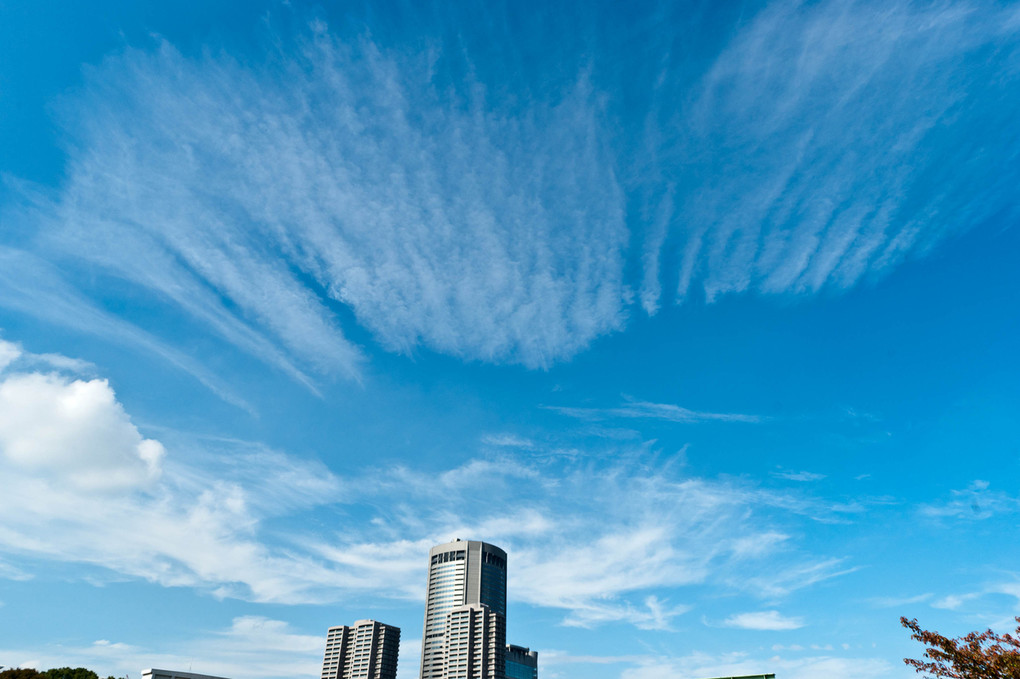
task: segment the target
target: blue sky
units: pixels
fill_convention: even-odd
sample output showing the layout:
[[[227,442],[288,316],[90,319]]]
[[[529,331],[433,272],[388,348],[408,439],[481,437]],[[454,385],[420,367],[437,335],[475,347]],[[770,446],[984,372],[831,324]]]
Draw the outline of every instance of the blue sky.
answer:
[[[427,548],[455,537],[490,540],[509,551],[508,641],[538,649],[544,678],[649,679],[775,672],[780,678],[913,676],[900,659],[920,653],[897,623],[901,614],[948,634],[1009,626],[1020,610],[1020,505],[1018,233],[1020,10],[1007,2],[815,2],[308,4],[298,2],[96,3],[0,2],[0,605],[0,665],[93,667],[104,677],[161,665],[232,677],[291,678],[317,674],[326,627],[369,617],[402,627],[401,679],[417,676]]]

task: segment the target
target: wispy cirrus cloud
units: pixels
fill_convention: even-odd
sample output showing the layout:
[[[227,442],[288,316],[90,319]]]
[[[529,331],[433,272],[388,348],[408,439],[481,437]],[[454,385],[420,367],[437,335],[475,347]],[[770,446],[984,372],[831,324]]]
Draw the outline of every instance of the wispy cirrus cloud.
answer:
[[[680,423],[716,422],[733,422],[756,423],[764,421],[768,418],[756,415],[733,413],[721,413],[692,410],[678,405],[631,400],[626,400],[622,405],[611,407],[542,406],[543,408],[574,418],[588,420],[601,420],[621,418],[646,419],[654,419]]]
[[[621,330],[636,303],[648,313],[700,290],[709,301],[731,293],[793,294],[845,289],[992,217],[1015,215],[1017,86],[1020,26],[1015,9],[977,0],[950,5],[834,0],[810,4],[791,0],[769,4],[731,31],[713,60],[687,62],[665,48],[629,54],[617,67],[635,73],[658,69],[648,110],[611,108],[610,78],[596,61],[582,68],[578,57],[554,68],[557,84],[508,95],[505,79],[529,76],[473,67],[476,46],[443,39],[467,16],[445,12],[424,45],[376,42],[365,33],[339,35],[318,21],[294,34],[272,35],[265,59],[234,60],[220,51],[186,57],[164,41],[151,49],[128,49],[87,72],[84,84],[65,104],[69,144],[66,180],[52,197],[38,198],[24,233],[43,232],[44,238],[20,238],[43,258],[98,269],[185,313],[199,325],[311,387],[326,375],[360,376],[367,353],[354,322],[386,349],[410,354],[422,347],[468,360],[546,367],[584,350],[596,337]]]
[[[529,439],[510,433],[505,433],[487,434],[481,438],[481,442],[485,445],[497,448],[506,448],[533,449],[536,447],[534,442]]]
[[[778,569],[774,568],[767,572],[754,575],[743,580],[730,583],[735,587],[744,588],[758,596],[769,599],[782,598],[797,590],[810,587],[818,583],[853,573],[858,570],[859,566],[847,566],[847,559],[840,557],[832,557],[818,560],[793,563]]]
[[[997,515],[1007,514],[1020,512],[1020,498],[998,490],[992,490],[988,481],[975,480],[964,489],[955,489],[950,491],[950,497],[945,500],[923,504],[919,509],[920,514],[925,517],[938,520],[980,520],[989,519]]]
[[[827,478],[824,474],[814,473],[816,472],[802,471],[783,470],[771,473],[773,477],[799,482],[810,482],[817,481]]]
[[[728,293],[805,293],[845,289],[865,277],[879,277],[907,256],[922,254],[939,241],[997,215],[1015,215],[1016,153],[1020,144],[1011,121],[1020,113],[1018,54],[1020,27],[1015,7],[988,2],[926,3],[831,0],[814,4],[795,0],[769,3],[737,30],[677,113],[651,116],[663,185],[648,190],[668,216],[657,220],[644,240],[645,277],[641,293],[642,306],[652,314],[659,306],[663,281],[675,281],[679,300],[700,289],[710,301]],[[678,270],[658,272],[658,261],[673,251],[680,254]],[[666,71],[658,90],[687,87],[688,81]]]
[[[373,523],[376,534],[398,536],[430,533],[441,542],[457,536],[485,535],[510,551],[515,565],[510,574],[510,585],[518,600],[565,611],[565,625],[592,627],[611,621],[625,621],[641,628],[667,629],[695,604],[694,589],[709,584],[763,598],[781,598],[794,590],[852,572],[843,559],[820,559],[801,551],[789,534],[779,528],[787,516],[827,515],[831,510],[822,503],[739,483],[686,477],[647,465],[622,451],[615,462],[592,466],[589,458],[579,460],[530,456],[470,462],[452,473],[424,474],[407,468],[388,475],[392,496],[403,497]],[[468,520],[460,510],[486,478],[486,509]],[[377,547],[379,555],[389,552],[386,542]],[[508,484],[500,469],[518,479]],[[336,552],[349,552],[348,545],[337,545]]]
[[[135,347],[156,356],[195,378],[225,401],[251,412],[252,407],[221,378],[213,374],[197,360],[171,345],[167,341],[100,307],[68,282],[51,263],[28,251],[0,245],[0,307],[35,317],[49,324],[74,328],[79,332],[102,337],[117,344]],[[282,356],[278,356],[284,367],[297,379],[307,383],[308,379]]]
[[[621,196],[602,142],[599,97],[581,77],[554,103],[532,102],[526,112],[485,108],[481,93],[466,87],[468,101],[451,100],[429,73],[441,55],[384,51],[366,37],[342,42],[315,22],[291,52],[250,68],[225,57],[186,58],[165,42],[155,52],[129,50],[90,72],[83,93],[75,99],[72,132],[78,142],[70,158],[68,181],[47,218],[56,224],[50,245],[73,258],[91,261],[182,309],[249,353],[280,365],[280,351],[318,372],[357,375],[363,352],[346,337],[331,306],[345,304],[384,347],[406,353],[421,345],[465,358],[543,366],[577,351],[598,335],[619,328],[623,318],[622,249],[627,239]]]
[[[903,596],[899,597],[895,596],[875,597],[868,599],[869,603],[876,607],[883,608],[902,608],[905,606],[923,603],[932,599],[933,593],[930,592],[912,596]]]

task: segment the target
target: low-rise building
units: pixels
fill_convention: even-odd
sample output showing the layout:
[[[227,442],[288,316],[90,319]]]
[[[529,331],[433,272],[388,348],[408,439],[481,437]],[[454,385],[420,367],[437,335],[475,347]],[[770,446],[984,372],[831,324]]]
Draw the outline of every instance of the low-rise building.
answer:
[[[538,653],[527,648],[507,643],[506,649],[505,666],[506,679],[538,679]]]
[[[226,679],[226,678],[188,672],[172,670],[150,668],[142,670],[141,675],[142,679]]]

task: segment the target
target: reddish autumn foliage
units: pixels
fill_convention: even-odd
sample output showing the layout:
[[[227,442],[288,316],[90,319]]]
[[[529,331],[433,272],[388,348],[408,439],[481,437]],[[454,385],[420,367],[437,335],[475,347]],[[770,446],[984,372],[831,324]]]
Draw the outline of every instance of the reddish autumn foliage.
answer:
[[[905,659],[905,663],[915,668],[918,673],[925,673],[935,677],[944,677],[952,679],[1020,679],[1020,625],[1015,636],[1009,634],[997,635],[989,629],[982,633],[974,632],[957,639],[950,639],[937,633],[921,629],[916,619],[911,620],[901,617],[901,624],[912,632],[911,638],[921,642],[927,647],[923,656],[928,660]],[[1015,619],[1020,624],[1020,616]]]

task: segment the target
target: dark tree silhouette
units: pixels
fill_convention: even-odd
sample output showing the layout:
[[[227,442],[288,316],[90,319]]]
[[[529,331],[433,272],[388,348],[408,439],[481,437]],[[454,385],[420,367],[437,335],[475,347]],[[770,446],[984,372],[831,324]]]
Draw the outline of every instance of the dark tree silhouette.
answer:
[[[11,668],[0,672],[0,679],[40,679],[43,675],[36,670],[25,668]]]
[[[1008,634],[998,635],[989,629],[984,632],[972,632],[957,639],[951,639],[937,633],[921,629],[916,619],[910,620],[901,616],[901,624],[912,632],[911,637],[925,645],[924,660],[904,659],[906,664],[915,668],[916,672],[951,679],[1020,679],[1020,617],[1015,618],[1018,624],[1016,636]]]

